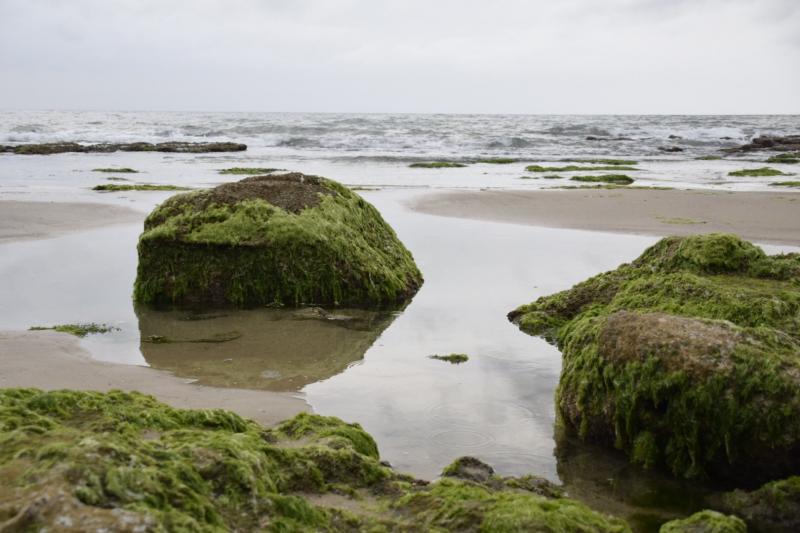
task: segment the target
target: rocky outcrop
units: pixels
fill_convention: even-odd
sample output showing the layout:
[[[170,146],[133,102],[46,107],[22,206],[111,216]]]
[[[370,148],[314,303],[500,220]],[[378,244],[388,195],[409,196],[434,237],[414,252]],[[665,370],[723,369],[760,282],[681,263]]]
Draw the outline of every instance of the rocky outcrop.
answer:
[[[551,339],[561,348],[564,360],[557,396],[557,410],[567,429],[583,439],[622,449],[633,462],[649,467],[664,467],[677,476],[745,480],[750,483],[783,477],[800,471],[800,255],[767,256],[761,249],[732,235],[712,234],[701,236],[663,239],[631,263],[583,282],[569,290],[545,297],[515,310],[508,316],[526,332]]]
[[[794,151],[800,151],[800,135],[777,136],[763,135],[753,139],[750,143],[736,147],[726,149],[722,150],[729,153],[761,151],[779,151],[783,152]]]
[[[203,142],[199,143],[181,142],[149,143],[145,142],[123,143],[82,144],[74,142],[59,142],[57,143],[27,144],[8,146],[0,146],[0,152],[6,152],[24,155],[47,155],[63,153],[110,153],[118,151],[129,152],[195,153],[234,152],[247,150],[246,144],[227,142]]]
[[[211,189],[171,197],[148,216],[139,243],[139,261],[134,298],[141,303],[264,305],[331,305],[386,306],[402,304],[417,292],[423,280],[410,253],[374,207],[346,187],[325,178],[292,173],[279,175],[257,176]]]

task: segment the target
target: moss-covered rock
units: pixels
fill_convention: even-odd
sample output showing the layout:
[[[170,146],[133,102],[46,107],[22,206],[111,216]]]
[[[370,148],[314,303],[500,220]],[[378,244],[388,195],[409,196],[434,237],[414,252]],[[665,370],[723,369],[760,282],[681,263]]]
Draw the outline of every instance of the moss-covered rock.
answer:
[[[749,492],[739,490],[728,493],[723,496],[723,502],[722,506],[725,511],[738,515],[744,519],[753,532],[768,532],[787,533],[800,531],[800,477],[794,476],[787,479],[768,483],[757,490]]]
[[[0,389],[0,527],[5,531],[206,531],[498,531],[623,532],[631,531],[623,521],[602,515],[573,500],[568,499],[544,480],[489,477],[480,482],[450,478],[431,484],[398,474],[380,463],[375,441],[357,425],[332,418],[304,413],[270,430],[223,410],[176,410],[138,393],[46,392],[29,389]]]
[[[342,185],[320,177],[293,173],[281,175],[256,176],[208,190],[174,196],[155,209],[147,218],[139,243],[139,261],[134,299],[144,303],[203,303],[245,305],[273,304],[380,305],[398,304],[410,298],[422,284],[422,277],[411,255],[373,206]]]
[[[734,516],[727,516],[718,512],[709,510],[705,510],[694,514],[686,519],[674,520],[663,525],[660,529],[660,533],[747,533],[747,526],[742,520]]]
[[[613,446],[627,453],[631,460],[647,467],[664,466],[677,476],[743,479],[750,483],[790,475],[800,468],[800,254],[768,256],[759,248],[732,235],[710,234],[701,236],[664,238],[631,263],[583,282],[567,290],[519,307],[508,316],[526,332],[556,341],[565,357],[557,395],[557,410],[566,427],[585,440]]]

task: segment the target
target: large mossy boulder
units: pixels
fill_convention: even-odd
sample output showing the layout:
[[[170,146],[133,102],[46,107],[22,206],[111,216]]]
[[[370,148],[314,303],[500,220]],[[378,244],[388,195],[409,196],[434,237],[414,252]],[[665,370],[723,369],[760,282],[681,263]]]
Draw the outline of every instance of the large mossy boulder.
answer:
[[[768,256],[759,248],[732,235],[712,234],[690,237],[665,237],[632,262],[583,282],[566,291],[541,298],[508,314],[523,331],[555,341],[564,355],[563,367],[557,394],[557,410],[566,428],[585,440],[616,447],[645,467],[664,466],[676,475],[691,478],[709,476],[753,483],[800,473],[800,254]]]
[[[503,478],[490,474],[481,482],[449,477],[433,484],[396,473],[380,462],[376,442],[358,426],[333,418],[303,413],[270,430],[224,410],[176,410],[142,394],[0,389],[0,531],[162,531],[173,532],[278,531],[282,532],[399,531],[407,532],[462,531],[631,532],[624,521],[595,512],[579,502],[561,496],[560,490],[537,478]]]
[[[295,173],[281,175],[255,176],[207,190],[174,196],[159,206],[147,217],[139,243],[139,261],[134,298],[141,303],[265,305],[274,304],[297,305],[302,304],[387,306],[401,303],[413,296],[422,283],[422,277],[410,253],[374,207],[346,187],[327,179]]]

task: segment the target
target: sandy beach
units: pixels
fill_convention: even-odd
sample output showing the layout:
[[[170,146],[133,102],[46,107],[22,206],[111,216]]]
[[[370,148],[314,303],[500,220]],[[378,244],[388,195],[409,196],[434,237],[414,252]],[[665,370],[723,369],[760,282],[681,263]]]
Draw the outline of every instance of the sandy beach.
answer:
[[[730,232],[753,241],[781,244],[800,245],[800,194],[792,192],[739,192],[696,190],[613,190],[491,191],[448,191],[418,197],[408,204],[416,212],[452,217],[505,222],[538,226],[648,235],[686,235],[714,232]]]
[[[168,373],[145,367],[107,363],[91,359],[88,353],[80,347],[78,339],[68,334],[48,331],[24,332],[0,332],[0,358],[3,362],[3,371],[0,377],[0,387],[32,387],[47,390],[67,389],[105,391],[116,389],[150,394],[162,401],[178,408],[219,408],[228,409],[265,425],[272,425],[309,409],[304,400],[288,394],[265,391],[210,387],[195,385],[188,380],[178,378]]]
[[[70,232],[143,220],[145,214],[128,208],[105,204],[89,203],[2,201],[0,205],[0,243],[21,240],[48,238]]]

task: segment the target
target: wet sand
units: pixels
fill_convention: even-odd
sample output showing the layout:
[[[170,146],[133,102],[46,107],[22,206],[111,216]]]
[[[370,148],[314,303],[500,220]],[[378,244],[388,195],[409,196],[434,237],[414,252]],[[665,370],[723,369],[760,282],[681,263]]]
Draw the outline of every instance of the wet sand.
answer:
[[[0,378],[0,387],[33,387],[48,390],[66,389],[106,391],[116,389],[150,394],[162,401],[177,408],[218,408],[227,409],[266,425],[272,425],[309,409],[305,401],[290,394],[262,391],[211,387],[196,385],[165,372],[145,367],[102,362],[93,359],[81,348],[77,339],[67,334],[48,331],[26,332],[0,332],[0,358],[3,368]]]
[[[0,201],[0,243],[13,241],[46,238],[61,235],[69,232],[139,221],[144,219],[145,214],[128,208],[106,204],[86,203],[7,201]]]
[[[713,232],[733,232],[746,239],[768,243],[800,245],[800,195],[796,192],[731,192],[700,190],[614,190],[492,191],[448,191],[418,197],[407,204],[412,210],[433,215],[504,222],[537,226],[649,235],[685,235]]]

